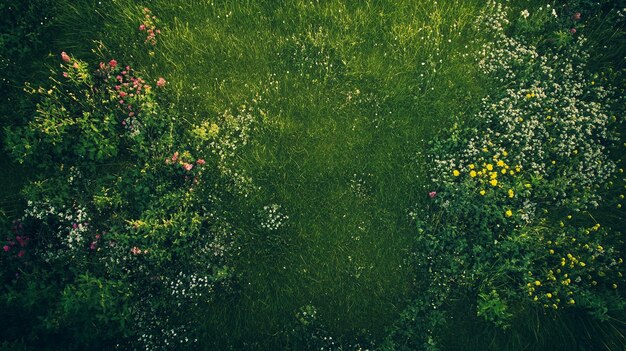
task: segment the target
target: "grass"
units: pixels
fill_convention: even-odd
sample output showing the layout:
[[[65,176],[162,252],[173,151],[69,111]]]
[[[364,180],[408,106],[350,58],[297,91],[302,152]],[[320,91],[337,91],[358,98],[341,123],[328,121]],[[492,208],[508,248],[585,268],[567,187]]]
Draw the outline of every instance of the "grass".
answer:
[[[245,104],[264,114],[264,122],[254,130],[251,142],[240,153],[235,166],[251,177],[259,189],[252,194],[237,215],[247,230],[240,239],[241,252],[234,263],[242,284],[241,293],[216,300],[207,310],[206,337],[215,349],[238,348],[278,349],[297,346],[285,333],[295,322],[295,312],[304,305],[314,305],[329,334],[378,340],[419,288],[407,261],[413,233],[406,209],[424,201],[427,170],[419,153],[430,139],[459,120],[470,118],[488,89],[480,83],[472,53],[481,37],[470,28],[484,2],[476,0],[428,2],[406,1],[290,1],[283,5],[273,1],[241,1],[155,0],[147,4],[160,21],[163,32],[154,48],[144,45],[138,30],[142,7],[133,1],[58,1],[58,32],[53,49],[96,60],[95,48],[123,63],[128,62],[151,78],[166,77],[172,112],[181,123],[195,123],[206,119],[214,121],[222,112]],[[248,213],[274,203],[279,204],[290,217],[289,226],[270,235],[257,231],[257,220]]]

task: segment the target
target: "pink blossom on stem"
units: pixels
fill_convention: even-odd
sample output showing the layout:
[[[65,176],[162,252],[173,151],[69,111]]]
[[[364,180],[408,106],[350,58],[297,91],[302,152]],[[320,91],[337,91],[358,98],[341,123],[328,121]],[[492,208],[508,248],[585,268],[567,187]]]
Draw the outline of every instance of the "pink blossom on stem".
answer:
[[[430,193],[428,194],[430,198],[435,198],[437,194],[437,192],[435,191],[430,191],[432,192],[428,192]]]
[[[25,253],[25,252],[24,250],[20,250],[18,254],[16,255],[19,257],[23,257]]]
[[[167,82],[166,81],[163,77],[160,77],[157,82],[157,84],[156,82],[157,87],[161,87],[165,86]]]
[[[136,247],[131,248],[130,252],[135,255],[141,254],[142,251],[139,248],[135,246]]]
[[[117,66],[118,62],[114,59],[113,59],[109,61],[109,65],[113,68],[115,68]]]
[[[140,32],[141,31],[144,31],[146,28],[147,27],[143,24],[142,23],[139,27]]]
[[[62,52],[61,55],[62,60],[67,63],[71,61],[71,59],[69,55],[65,52]]]
[[[193,165],[188,163],[184,163],[183,166],[183,167],[186,171],[190,171],[193,167]]]
[[[207,162],[203,159],[198,159],[196,162],[196,164],[201,165],[203,165]]]
[[[178,158],[179,154],[179,152],[177,151],[173,154],[172,158],[172,162],[176,162]]]
[[[7,252],[11,249],[10,248],[8,245],[4,245],[3,248],[4,251]]]

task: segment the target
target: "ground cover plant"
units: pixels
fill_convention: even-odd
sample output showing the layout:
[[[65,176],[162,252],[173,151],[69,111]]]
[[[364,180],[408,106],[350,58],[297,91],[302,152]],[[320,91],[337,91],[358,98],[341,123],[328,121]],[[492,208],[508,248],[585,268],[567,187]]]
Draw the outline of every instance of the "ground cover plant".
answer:
[[[335,1],[248,2],[234,1],[42,1],[1,5],[2,16],[3,134],[1,229],[0,348],[10,350],[138,350],[265,350],[292,350],[621,349],[625,348],[623,208],[624,178],[624,5],[613,1],[370,1],[358,3]]]

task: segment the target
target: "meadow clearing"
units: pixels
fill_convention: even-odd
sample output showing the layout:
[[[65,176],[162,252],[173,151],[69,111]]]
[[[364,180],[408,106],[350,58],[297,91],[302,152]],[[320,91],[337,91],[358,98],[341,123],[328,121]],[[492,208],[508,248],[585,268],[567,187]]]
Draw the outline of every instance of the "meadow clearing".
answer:
[[[0,241],[1,245],[0,350],[423,350],[622,350],[626,345],[624,258],[624,81],[626,4],[615,1],[357,1],[101,0],[39,0],[0,4],[3,153],[0,159]]]

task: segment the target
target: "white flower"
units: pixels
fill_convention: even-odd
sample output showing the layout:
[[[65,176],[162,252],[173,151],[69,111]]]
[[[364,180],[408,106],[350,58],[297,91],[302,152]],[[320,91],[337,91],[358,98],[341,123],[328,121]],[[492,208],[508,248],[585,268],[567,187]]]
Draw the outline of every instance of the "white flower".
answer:
[[[528,10],[526,9],[521,12],[521,16],[525,18],[526,20],[527,16],[528,18],[530,14]]]
[[[555,17],[553,18],[557,18],[558,17],[555,9],[552,9],[552,15]]]

